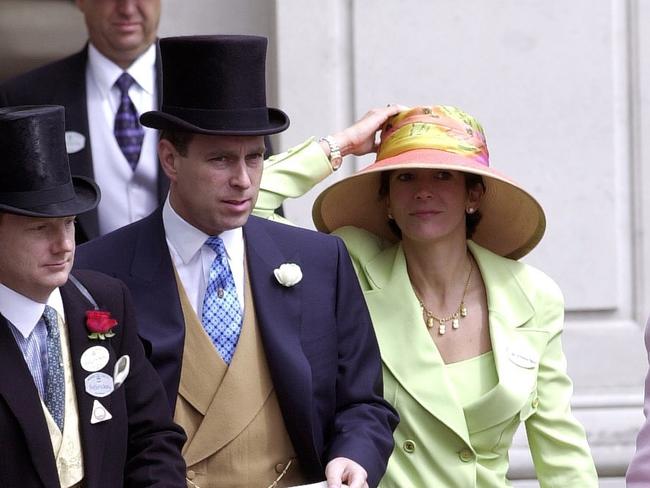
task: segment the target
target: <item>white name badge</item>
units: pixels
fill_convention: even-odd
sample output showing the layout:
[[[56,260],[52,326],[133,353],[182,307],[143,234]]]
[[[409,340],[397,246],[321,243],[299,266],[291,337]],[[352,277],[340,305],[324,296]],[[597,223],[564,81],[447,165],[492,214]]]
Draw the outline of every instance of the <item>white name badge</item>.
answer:
[[[90,419],[91,424],[95,424],[112,419],[112,415],[110,413],[99,401],[95,400],[93,404],[93,408],[91,416],[91,421]]]
[[[87,393],[95,397],[101,398],[110,395],[114,390],[113,378],[105,373],[97,372],[88,376],[85,380],[85,389]]]
[[[102,346],[93,346],[86,350],[82,355],[80,360],[82,368],[86,371],[91,372],[95,372],[100,370],[105,367],[109,360],[109,350]]]
[[[536,367],[538,363],[538,357],[536,353],[529,348],[525,347],[513,347],[508,349],[508,357],[511,362],[520,367],[527,369],[532,369]]]
[[[85,146],[85,137],[83,134],[73,131],[66,131],[65,134],[66,151],[69,154],[75,153],[81,151]]]

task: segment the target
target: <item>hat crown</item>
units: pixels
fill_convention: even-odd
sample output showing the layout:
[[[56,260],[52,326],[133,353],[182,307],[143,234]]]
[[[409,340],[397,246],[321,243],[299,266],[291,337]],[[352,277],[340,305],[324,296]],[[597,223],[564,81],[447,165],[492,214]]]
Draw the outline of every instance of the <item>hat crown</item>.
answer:
[[[266,106],[266,82],[265,67],[267,39],[259,36],[222,35],[218,36],[186,36],[161,39],[159,43],[162,63],[162,103],[159,111],[147,112],[141,116],[142,125],[164,130],[175,130],[214,135],[263,135],[276,133],[288,128],[289,119],[282,111]]]
[[[481,165],[489,166],[489,153],[484,132],[480,123],[472,116],[453,106],[438,105],[434,106],[420,106],[400,113],[390,118],[383,127],[377,161],[393,157],[408,151],[421,150],[435,150],[473,159]]]
[[[267,39],[259,36],[227,36],[192,36],[165,38],[160,40],[160,49],[163,68],[163,106],[203,109],[234,109],[266,107],[266,89],[265,66]]]
[[[21,106],[0,109],[0,152],[2,159],[0,166],[0,192],[4,193],[33,191],[60,186],[70,182],[71,178],[65,146],[64,123],[64,108],[57,106]]]

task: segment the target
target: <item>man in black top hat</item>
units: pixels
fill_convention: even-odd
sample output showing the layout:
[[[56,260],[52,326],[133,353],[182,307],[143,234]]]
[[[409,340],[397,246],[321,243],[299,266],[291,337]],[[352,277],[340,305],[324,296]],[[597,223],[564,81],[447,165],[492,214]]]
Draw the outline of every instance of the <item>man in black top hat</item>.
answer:
[[[185,487],[184,464],[180,451],[186,436],[173,423],[160,380],[146,358],[136,332],[134,315],[127,289],[119,281],[93,271],[79,271],[70,276],[74,255],[74,216],[93,209],[99,201],[99,191],[91,179],[71,177],[65,150],[63,106],[24,106],[0,109],[0,250],[0,426],[0,445],[6,446],[0,458],[0,487],[48,488]]]
[[[379,350],[365,303],[346,249],[338,238],[249,216],[258,194],[263,167],[264,136],[285,130],[290,121],[284,112],[266,106],[265,73],[266,39],[252,36],[212,36],[162,39],[160,45],[163,67],[163,98],[161,110],[142,115],[142,124],[162,130],[158,150],[161,166],[171,181],[167,202],[149,217],[80,247],[80,265],[112,273],[127,283],[135,300],[140,334],[151,361],[163,380],[176,421],[185,429],[189,439],[183,450],[190,486],[212,487],[289,486],[326,479],[329,486],[375,487],[383,474],[393,446],[392,433],[398,418],[383,398]]]

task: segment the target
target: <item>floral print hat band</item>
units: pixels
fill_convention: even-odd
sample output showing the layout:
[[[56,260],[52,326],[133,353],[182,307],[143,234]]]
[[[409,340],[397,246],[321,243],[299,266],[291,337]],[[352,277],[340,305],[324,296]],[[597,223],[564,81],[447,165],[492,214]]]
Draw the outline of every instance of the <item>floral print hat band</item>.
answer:
[[[397,239],[389,227],[385,202],[379,198],[380,175],[382,171],[411,168],[449,169],[480,175],[486,187],[479,206],[482,218],[472,238],[478,244],[502,256],[518,259],[532,250],[543,237],[546,222],[543,210],[538,202],[515,182],[489,166],[489,154],[482,126],[472,116],[452,106],[420,106],[401,112],[388,120],[382,130],[380,145],[375,162],[324,190],[318,197],[312,209],[314,223],[319,230],[329,232],[345,226],[360,227],[390,241]]]

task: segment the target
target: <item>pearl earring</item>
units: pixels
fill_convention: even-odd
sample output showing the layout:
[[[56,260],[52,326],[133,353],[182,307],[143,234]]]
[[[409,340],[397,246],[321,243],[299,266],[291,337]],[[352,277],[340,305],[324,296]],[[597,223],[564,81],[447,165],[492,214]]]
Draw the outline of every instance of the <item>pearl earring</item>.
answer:
[[[474,207],[470,207],[466,209],[466,213],[470,215],[475,213],[476,209]]]

